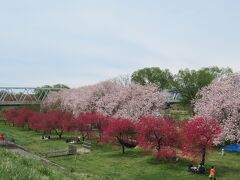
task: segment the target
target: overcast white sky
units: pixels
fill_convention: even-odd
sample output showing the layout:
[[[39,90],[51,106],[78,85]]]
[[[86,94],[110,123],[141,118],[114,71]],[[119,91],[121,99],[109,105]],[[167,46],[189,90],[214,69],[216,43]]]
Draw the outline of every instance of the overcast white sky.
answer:
[[[174,72],[184,68],[199,68],[205,66],[231,67],[236,71],[240,71],[240,1],[233,0],[160,0],[75,0],[0,0],[0,86],[38,86],[49,84],[63,83],[72,87],[76,87],[97,82],[123,74],[130,74],[139,68],[156,66],[162,68],[167,68]]]

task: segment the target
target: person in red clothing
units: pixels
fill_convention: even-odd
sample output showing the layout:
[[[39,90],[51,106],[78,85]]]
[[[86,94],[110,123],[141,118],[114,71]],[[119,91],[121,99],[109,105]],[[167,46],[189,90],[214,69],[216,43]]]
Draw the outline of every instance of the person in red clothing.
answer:
[[[210,176],[209,174],[210,180],[216,180],[215,175],[216,172],[214,166],[212,166],[210,170]]]
[[[0,136],[0,141],[4,141],[5,139],[4,135],[2,133]]]

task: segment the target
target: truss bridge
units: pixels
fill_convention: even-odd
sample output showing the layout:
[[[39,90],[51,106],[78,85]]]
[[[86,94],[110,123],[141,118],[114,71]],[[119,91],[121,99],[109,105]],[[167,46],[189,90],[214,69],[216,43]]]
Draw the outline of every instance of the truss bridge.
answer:
[[[22,87],[0,87],[0,106],[22,105],[29,104],[40,104],[47,96],[50,91],[58,91],[64,88],[46,88]]]

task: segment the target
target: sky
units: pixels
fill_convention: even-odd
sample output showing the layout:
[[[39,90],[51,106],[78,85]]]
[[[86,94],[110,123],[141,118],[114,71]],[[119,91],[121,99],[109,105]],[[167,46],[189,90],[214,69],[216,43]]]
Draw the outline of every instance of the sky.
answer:
[[[33,0],[0,0],[0,86],[19,87],[35,87],[47,84],[51,85],[59,83],[65,84],[71,87],[77,87],[95,83],[121,75],[128,74],[145,67],[159,67],[163,69],[167,68],[174,73],[184,68],[197,69],[208,66],[230,67],[235,71],[240,71],[240,0],[234,0]]]

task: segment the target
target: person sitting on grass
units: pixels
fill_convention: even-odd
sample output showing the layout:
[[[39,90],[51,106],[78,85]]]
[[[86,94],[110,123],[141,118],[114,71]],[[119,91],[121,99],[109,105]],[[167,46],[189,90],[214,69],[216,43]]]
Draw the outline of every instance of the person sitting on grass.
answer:
[[[203,163],[202,162],[198,165],[197,172],[199,174],[204,174],[205,172],[205,168]]]
[[[193,166],[193,165],[192,161],[188,166],[188,170],[189,172],[196,173],[197,171],[197,167]]]

